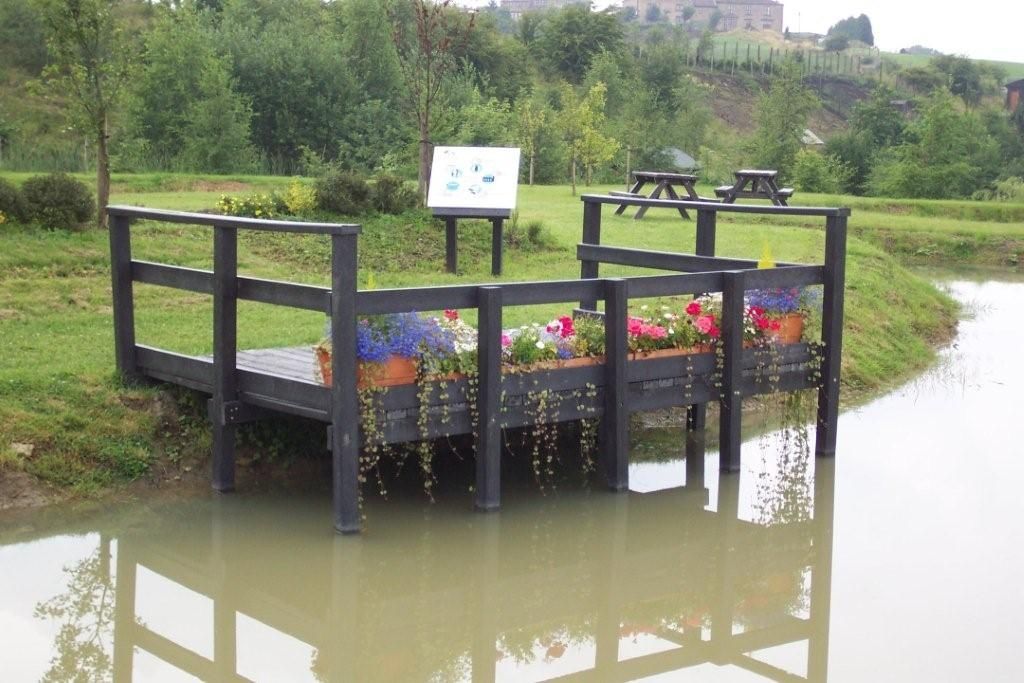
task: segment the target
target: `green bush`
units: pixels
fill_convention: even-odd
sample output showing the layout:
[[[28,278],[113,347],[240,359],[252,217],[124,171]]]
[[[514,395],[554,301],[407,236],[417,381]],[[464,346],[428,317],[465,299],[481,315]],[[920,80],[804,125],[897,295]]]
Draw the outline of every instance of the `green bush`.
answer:
[[[331,171],[317,180],[316,187],[318,204],[321,209],[335,213],[352,216],[359,215],[365,212],[370,206],[371,188],[365,179],[354,173],[337,171]]]
[[[247,197],[235,197],[222,194],[217,204],[217,210],[224,215],[264,219],[273,219],[282,212],[282,205],[277,196],[273,195],[255,193]]]
[[[384,214],[397,214],[416,207],[418,203],[417,193],[399,176],[387,173],[378,175],[375,179],[372,191],[371,203],[374,209]]]
[[[803,149],[798,152],[795,158],[792,175],[796,188],[804,192],[827,193],[840,193],[849,180],[852,172],[836,157],[809,150]]]
[[[30,178],[22,185],[22,194],[28,208],[28,220],[36,222],[47,228],[73,230],[81,227],[95,215],[95,202],[89,189],[85,184],[63,173],[56,173],[48,175]]]
[[[28,208],[22,193],[15,185],[6,180],[0,178],[0,213],[4,217],[0,222],[23,222],[27,220],[28,216]]]

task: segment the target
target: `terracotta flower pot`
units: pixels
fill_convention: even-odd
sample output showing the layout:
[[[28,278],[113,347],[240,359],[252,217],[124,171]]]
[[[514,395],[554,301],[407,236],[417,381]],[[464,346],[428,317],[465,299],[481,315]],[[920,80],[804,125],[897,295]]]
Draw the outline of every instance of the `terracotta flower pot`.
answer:
[[[503,366],[503,371],[508,372],[529,372],[579,367],[584,367],[601,364],[605,363],[605,356],[590,356],[543,361],[536,362],[531,364],[518,366],[514,365],[507,365]]]
[[[392,356],[382,363],[366,363],[360,362],[357,367],[357,389],[363,389],[369,386],[392,386],[415,383],[417,374],[417,362],[413,359],[397,356]],[[321,347],[314,348],[319,369],[320,376],[325,386],[331,386],[333,377],[332,360],[331,352]]]
[[[319,369],[320,378],[324,385],[331,386],[332,382],[332,377],[333,371],[331,359],[331,352],[325,348],[317,346],[314,350]]]
[[[371,386],[385,387],[409,384],[415,383],[417,375],[417,360],[393,355],[381,363],[359,363],[357,367],[357,388],[361,389]]]
[[[802,338],[804,326],[804,318],[802,314],[798,313],[791,313],[783,316],[779,319],[780,329],[770,333],[771,338],[781,344],[792,344],[799,343]]]

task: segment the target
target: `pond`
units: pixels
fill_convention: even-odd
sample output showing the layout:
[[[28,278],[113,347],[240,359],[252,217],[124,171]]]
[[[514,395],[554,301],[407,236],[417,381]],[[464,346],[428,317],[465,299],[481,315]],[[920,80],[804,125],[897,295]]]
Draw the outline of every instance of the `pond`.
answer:
[[[1019,432],[1024,371],[1019,360],[1024,280],[957,277],[947,284],[971,313],[938,364],[911,384],[841,416],[838,458],[814,462],[803,446],[809,430],[798,428],[753,435],[745,445],[742,473],[718,477],[716,454],[697,439],[668,441],[661,456],[632,465],[629,495],[566,486],[546,496],[529,489],[507,495],[499,515],[469,514],[462,496],[447,496],[434,506],[404,495],[373,506],[365,535],[338,539],[330,532],[328,491],[309,496],[272,493],[141,501],[85,512],[68,508],[0,516],[0,670],[9,681],[58,680],[549,680],[1022,680],[1019,616],[1024,612],[1024,448]]]

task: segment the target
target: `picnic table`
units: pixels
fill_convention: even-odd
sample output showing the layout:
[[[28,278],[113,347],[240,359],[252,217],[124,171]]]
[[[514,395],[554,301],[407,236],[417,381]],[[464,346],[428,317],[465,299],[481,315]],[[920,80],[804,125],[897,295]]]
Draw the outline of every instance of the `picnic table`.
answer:
[[[735,172],[736,182],[732,185],[726,185],[715,188],[716,195],[721,198],[723,203],[732,204],[738,199],[767,199],[777,206],[788,206],[787,201],[793,194],[793,188],[780,188],[776,181],[778,172],[774,170],[743,169]]]
[[[645,185],[654,184],[654,189],[647,198],[658,199],[664,191],[669,199],[683,199],[700,200],[695,189],[696,176],[686,174],[642,171],[634,171],[632,175],[635,182],[628,192],[613,191],[608,194],[614,196],[636,198],[643,198],[641,191]],[[636,220],[642,219],[649,207],[640,207],[634,216]],[[689,219],[689,215],[681,206],[678,210],[683,219]],[[615,211],[615,215],[621,215],[627,207],[624,203]],[[685,196],[681,197],[676,191],[676,187],[680,188]]]

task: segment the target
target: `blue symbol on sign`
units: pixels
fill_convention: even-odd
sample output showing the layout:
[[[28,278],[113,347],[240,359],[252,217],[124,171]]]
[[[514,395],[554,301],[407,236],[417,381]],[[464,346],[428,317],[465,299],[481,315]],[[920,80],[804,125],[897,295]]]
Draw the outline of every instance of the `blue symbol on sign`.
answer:
[[[459,189],[460,185],[459,183],[454,181],[449,181],[446,185],[447,190],[451,191],[455,191]]]
[[[486,175],[481,179],[485,183],[493,183],[495,180],[495,176],[493,175]]]

